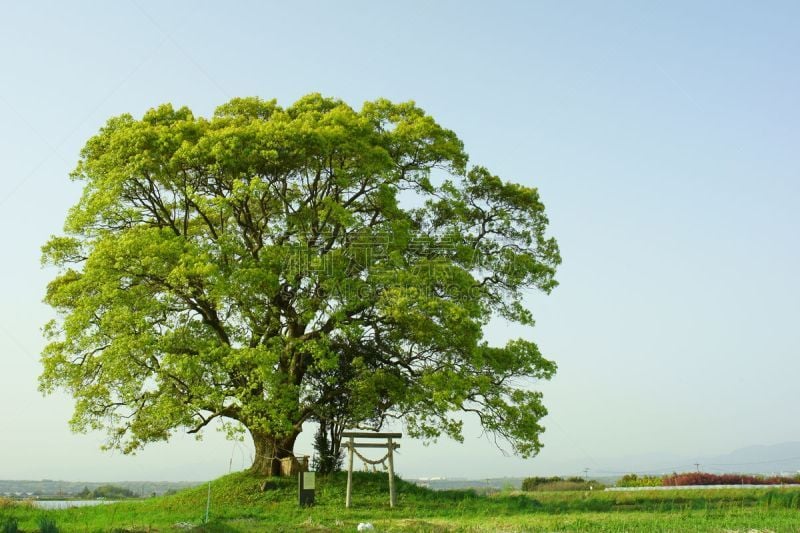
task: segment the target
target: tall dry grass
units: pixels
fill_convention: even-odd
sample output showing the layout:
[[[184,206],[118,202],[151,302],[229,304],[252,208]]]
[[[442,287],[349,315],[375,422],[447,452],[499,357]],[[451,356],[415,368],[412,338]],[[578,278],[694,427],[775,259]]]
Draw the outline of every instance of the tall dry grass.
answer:
[[[0,496],[0,509],[6,509],[14,506],[18,506],[33,507],[33,502],[29,500],[19,500]]]

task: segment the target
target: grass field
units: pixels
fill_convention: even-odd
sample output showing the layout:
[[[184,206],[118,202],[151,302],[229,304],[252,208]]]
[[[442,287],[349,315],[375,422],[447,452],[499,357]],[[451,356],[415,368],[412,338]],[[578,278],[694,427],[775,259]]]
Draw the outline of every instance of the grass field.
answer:
[[[212,481],[210,521],[203,525],[208,486],[195,487],[170,496],[93,507],[44,512],[24,505],[0,505],[0,525],[7,519],[17,519],[20,531],[37,532],[40,517],[53,518],[61,532],[100,532],[186,531],[229,532],[300,531],[355,531],[359,522],[371,522],[377,531],[544,531],[552,532],[703,531],[733,532],[774,531],[800,531],[800,489],[736,490],[609,492],[571,492],[501,493],[484,497],[469,491],[431,491],[402,481],[398,483],[399,506],[393,509],[388,506],[388,481],[386,475],[358,473],[354,476],[353,509],[344,509],[345,475],[338,475],[328,479],[318,479],[317,505],[310,508],[298,508],[295,480],[271,479],[267,491],[258,490],[263,479],[244,473],[237,473]]]

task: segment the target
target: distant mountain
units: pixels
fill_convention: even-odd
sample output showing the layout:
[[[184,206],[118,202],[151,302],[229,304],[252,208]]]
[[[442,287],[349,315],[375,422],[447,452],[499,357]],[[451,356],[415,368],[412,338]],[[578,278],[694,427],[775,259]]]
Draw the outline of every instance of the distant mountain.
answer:
[[[773,473],[788,473],[792,474],[800,472],[800,442],[788,442],[779,444],[751,446],[735,450],[727,454],[715,456],[699,458],[692,462],[700,463],[700,470],[712,472],[724,472]]]
[[[566,475],[582,475],[583,468],[588,468],[589,477],[595,478],[620,476],[627,473],[648,474],[659,474],[691,471],[698,468],[703,471],[714,473],[793,474],[800,472],[800,442],[788,442],[774,445],[756,445],[738,449],[728,453],[719,455],[687,456],[668,453],[654,453],[617,457],[597,458],[591,461],[586,459],[560,463],[544,472],[535,472],[535,474]]]

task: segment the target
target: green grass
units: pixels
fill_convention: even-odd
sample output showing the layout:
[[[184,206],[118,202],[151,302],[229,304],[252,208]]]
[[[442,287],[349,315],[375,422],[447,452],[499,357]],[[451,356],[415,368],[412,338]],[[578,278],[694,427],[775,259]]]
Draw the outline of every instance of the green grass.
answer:
[[[0,524],[9,519],[18,519],[20,531],[34,532],[45,519],[51,519],[62,532],[107,532],[180,531],[179,524],[193,524],[187,530],[199,532],[310,531],[355,531],[358,522],[372,522],[378,531],[536,531],[565,532],[599,531],[606,532],[651,531],[800,531],[800,489],[779,488],[764,490],[702,490],[623,492],[573,492],[502,493],[484,497],[471,491],[433,491],[398,481],[399,506],[392,510],[388,504],[388,479],[384,474],[355,473],[354,478],[353,508],[344,510],[345,474],[318,480],[317,505],[310,508],[298,508],[295,479],[271,479],[267,491],[258,490],[264,479],[245,473],[237,473],[213,481],[210,522],[203,524],[208,486],[200,486],[171,495],[147,500],[46,512],[25,506],[5,506],[0,509]]]

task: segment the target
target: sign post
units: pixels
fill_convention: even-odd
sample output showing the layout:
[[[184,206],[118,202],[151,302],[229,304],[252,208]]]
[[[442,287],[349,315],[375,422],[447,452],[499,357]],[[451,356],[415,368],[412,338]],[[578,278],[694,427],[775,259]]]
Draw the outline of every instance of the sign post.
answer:
[[[298,475],[298,486],[299,504],[301,507],[314,505],[315,501],[315,472],[311,471],[312,472],[300,472]]]

